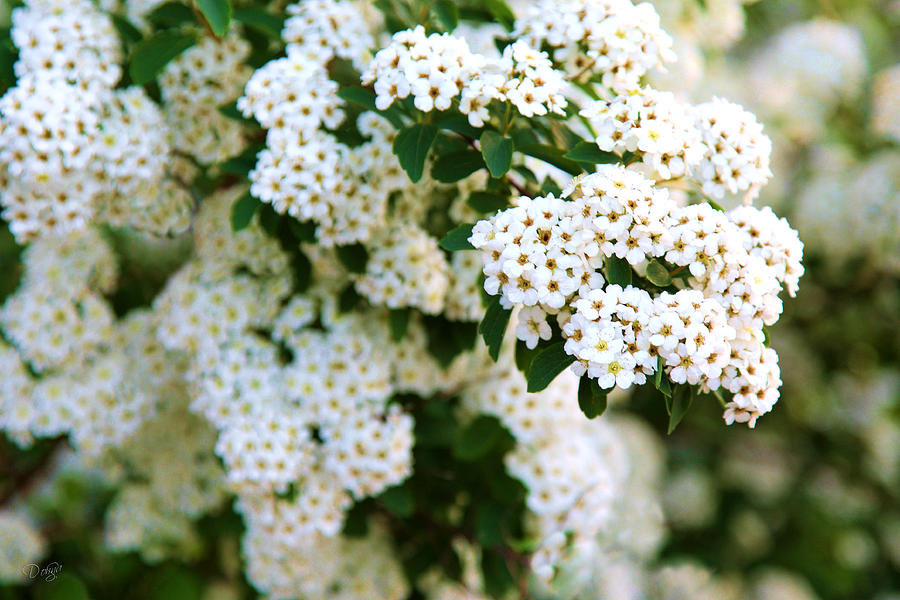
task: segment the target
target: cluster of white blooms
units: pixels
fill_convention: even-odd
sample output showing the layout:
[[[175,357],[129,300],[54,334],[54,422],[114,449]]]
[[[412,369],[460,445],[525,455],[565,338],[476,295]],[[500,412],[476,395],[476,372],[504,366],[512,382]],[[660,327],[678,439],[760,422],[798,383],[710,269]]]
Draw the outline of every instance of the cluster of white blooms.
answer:
[[[867,263],[888,269],[896,268],[900,241],[900,208],[894,200],[900,191],[900,153],[890,150],[878,152],[865,161],[856,161],[844,146],[820,145],[811,149],[812,161],[821,166],[821,170],[804,182],[795,200],[792,219],[811,248],[830,261],[845,261],[857,256],[865,256]]]
[[[107,512],[105,538],[108,547],[121,551],[138,550],[146,561],[156,562],[170,556],[176,547],[179,555],[188,557],[202,545],[190,524],[191,520],[219,507],[225,499],[225,489],[222,469],[211,450],[215,439],[215,430],[202,420],[188,411],[185,401],[186,389],[183,379],[179,378],[170,387],[165,408],[154,418],[148,421],[117,450],[116,458],[122,462],[127,475]]]
[[[114,317],[101,294],[111,290],[115,283],[117,267],[111,249],[95,230],[82,230],[61,239],[47,239],[31,244],[23,254],[25,272],[20,287],[0,308],[0,329],[17,348],[25,361],[37,372],[76,365],[94,356],[103,345],[109,343]]]
[[[112,89],[118,82],[121,75],[122,50],[116,31],[110,18],[98,10],[90,0],[27,0],[23,8],[14,10],[11,15],[12,25],[10,35],[19,52],[18,60],[15,65],[16,75],[21,79],[39,71],[43,76],[96,91],[100,88]]]
[[[0,582],[7,584],[18,583],[24,580],[26,576],[32,576],[29,570],[30,566],[38,562],[46,552],[46,542],[29,518],[23,512],[3,509],[0,512]]]
[[[374,247],[367,263],[365,273],[356,281],[356,289],[373,303],[385,305],[392,309],[413,306],[429,314],[441,313],[448,286],[447,262],[435,239],[417,227],[397,225],[381,233],[379,237],[379,245]]]
[[[879,71],[875,76],[872,87],[872,108],[871,125],[874,132],[900,142],[900,108],[895,100],[900,92],[900,64]]]
[[[596,131],[595,141],[601,150],[615,152],[620,155],[626,152],[640,152],[643,161],[651,166],[660,179],[675,179],[693,172],[703,157],[705,149],[689,107],[679,102],[671,92],[664,92],[647,88],[617,96],[608,101],[599,100],[587,105],[580,113],[592,123]]]
[[[19,80],[0,100],[0,184],[3,190],[4,216],[18,240],[27,241],[44,234],[60,235],[83,228],[97,218],[118,225],[131,225],[160,234],[186,229],[193,200],[168,177],[169,131],[158,108],[139,87],[113,90],[121,75],[121,51],[118,36],[109,17],[88,2],[80,1],[73,3],[35,1],[13,11],[12,38],[20,50],[15,67]]]
[[[369,523],[369,532],[365,538],[357,539],[301,534],[285,500],[277,500],[274,504],[242,509],[248,529],[242,540],[242,552],[247,563],[247,576],[255,587],[274,600],[285,600],[299,596],[313,600],[354,600],[360,598],[379,600],[401,600],[409,594],[408,584],[384,526],[374,520]]]
[[[671,37],[660,27],[659,16],[653,6],[646,1],[634,6],[630,0],[542,0],[528,4],[525,15],[516,21],[513,35],[538,49],[546,45],[553,49],[553,59],[565,66],[564,70],[574,76],[589,73],[606,87],[621,90],[634,89],[647,72],[675,60]]]
[[[252,70],[243,62],[250,50],[250,44],[233,31],[220,40],[205,36],[194,45],[168,63],[158,79],[163,101],[163,111],[171,132],[173,148],[192,155],[202,163],[218,162],[240,152],[246,146],[242,125],[222,113],[219,108],[238,97]]]
[[[469,410],[495,415],[516,438],[518,446],[505,458],[508,471],[528,487],[526,503],[531,515],[529,532],[541,541],[531,560],[531,567],[539,578],[549,582],[565,562],[582,562],[615,546],[627,546],[616,539],[634,536],[649,522],[626,524],[617,519],[625,507],[618,505],[625,497],[636,504],[653,495],[651,484],[648,490],[645,482],[655,479],[651,473],[659,466],[636,464],[641,461],[657,464],[659,453],[641,443],[641,437],[623,422],[587,421],[571,400],[576,395],[577,379],[570,373],[564,374],[539,394],[526,393],[525,377],[515,368],[510,357],[500,361],[480,385],[470,387],[463,394],[463,405]],[[647,466],[638,479],[631,472]]]
[[[790,226],[770,210],[744,206],[724,214],[705,203],[682,207],[640,173],[620,166],[603,166],[594,174],[577,179],[564,191],[565,200],[553,197],[519,198],[518,205],[476,224],[469,241],[483,253],[486,292],[500,296],[504,306],[522,306],[515,334],[530,347],[552,336],[547,314],[556,314],[564,336],[566,352],[577,358],[572,370],[596,379],[603,389],[643,384],[657,369],[657,355],[673,382],[700,385],[705,389],[724,387],[734,394],[725,419],[754,422],[757,416],[769,411],[777,399],[780,382],[775,351],[764,347],[763,326],[775,323],[782,309],[778,294],[783,287],[793,296],[802,272],[802,244]],[[689,287],[654,297],[647,291],[634,286],[605,285],[598,268],[614,256],[639,270],[646,269],[649,261],[663,259],[672,266],[672,275],[684,270]]]
[[[566,99],[562,96],[566,83],[561,73],[555,70],[546,53],[534,49],[520,40],[506,47],[500,60],[491,59],[471,51],[465,39],[444,33],[427,36],[422,26],[394,34],[391,44],[377,53],[363,74],[362,81],[365,85],[373,84],[377,95],[376,106],[384,111],[396,100],[413,96],[415,108],[424,112],[448,110],[458,98],[460,112],[466,115],[473,126],[481,127],[490,116],[487,107],[492,100],[509,101],[524,116],[545,115],[549,112],[564,114]]]
[[[373,44],[373,40],[362,14],[354,3],[343,0],[307,0],[287,6],[286,10],[290,17],[285,21],[282,39],[289,44],[295,44],[309,54],[309,58],[326,63],[334,56],[349,60],[359,70],[364,69],[366,56]]]
[[[819,19],[790,25],[775,36],[752,58],[747,75],[749,88],[746,99],[779,122],[782,129],[791,136],[801,141],[808,141],[822,134],[833,111],[840,103],[855,101],[863,90],[866,81],[867,61],[862,31],[848,24]]]
[[[484,313],[481,288],[479,284],[479,280],[482,270],[482,265],[478,256],[472,253],[456,252],[451,258],[447,272],[449,280],[445,300],[444,313],[450,320],[461,321],[480,321]]]
[[[772,175],[769,164],[772,147],[771,141],[763,132],[763,128],[754,115],[738,105],[719,98],[715,98],[709,102],[697,105],[695,109],[705,148],[703,159],[694,176],[701,185],[704,193],[715,199],[722,199],[726,192],[733,194],[744,192],[745,203],[753,200]]]

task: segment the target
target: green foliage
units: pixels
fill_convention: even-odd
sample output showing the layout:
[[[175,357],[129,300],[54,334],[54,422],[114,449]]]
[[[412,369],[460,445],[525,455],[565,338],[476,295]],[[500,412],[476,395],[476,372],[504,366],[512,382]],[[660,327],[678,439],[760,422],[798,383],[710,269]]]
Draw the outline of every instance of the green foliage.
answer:
[[[408,329],[411,313],[411,309],[406,308],[400,309],[392,309],[389,313],[389,323],[392,340],[398,343],[402,341],[405,336]]]
[[[426,159],[437,134],[437,128],[432,124],[418,123],[402,129],[398,134],[393,144],[393,152],[397,156],[402,168],[406,171],[412,182],[419,182],[423,173]]]
[[[482,155],[489,171],[492,177],[498,178],[503,176],[511,167],[514,147],[511,139],[491,130],[487,130],[481,135],[480,142]]]
[[[658,259],[653,259],[647,264],[646,275],[646,279],[658,287],[666,287],[672,284],[672,280],[669,271]]]
[[[440,247],[449,251],[470,250],[475,249],[468,240],[472,233],[473,224],[462,224],[453,229],[444,236],[439,242]]]
[[[671,396],[665,396],[667,413],[669,414],[669,421],[666,433],[671,434],[682,420],[687,413],[694,399],[695,387],[677,383]]]
[[[341,263],[349,272],[354,273],[361,274],[365,272],[368,259],[368,253],[366,249],[362,244],[358,243],[354,244],[334,247],[338,258]]]
[[[231,209],[231,225],[232,231],[237,232],[242,230],[248,226],[260,205],[260,202],[248,192],[235,201]]]
[[[608,391],[599,387],[596,379],[589,378],[585,375],[580,378],[578,392],[578,403],[581,410],[588,419],[592,419],[601,416],[607,407],[607,399]]]
[[[478,330],[482,335],[485,343],[488,347],[490,356],[496,361],[498,358],[504,335],[506,331],[511,314],[511,309],[503,308],[500,302],[500,295],[495,295],[492,299],[480,324]]]
[[[541,391],[547,388],[557,375],[563,371],[575,361],[575,357],[566,353],[564,349],[564,342],[557,342],[543,348],[532,360],[527,375],[527,391],[532,393]]]
[[[492,214],[498,211],[509,207],[508,197],[504,195],[489,192],[479,191],[471,193],[467,199],[467,204],[476,211],[481,213]]]
[[[227,32],[232,16],[232,11],[231,0],[195,0],[198,8],[209,25],[210,29],[218,36],[222,36]]]
[[[466,149],[453,152],[439,156],[433,165],[431,173],[432,177],[436,180],[443,183],[454,183],[466,178],[470,175],[486,166],[481,154],[477,150]]]
[[[513,26],[515,19],[515,14],[506,2],[505,0],[485,0],[484,4],[487,9],[494,18],[509,31],[513,30]]]
[[[605,272],[606,280],[611,284],[615,284],[624,287],[632,283],[633,272],[630,263],[625,259],[614,255],[607,258],[605,262]]]
[[[441,25],[446,32],[451,32],[457,27],[459,19],[459,11],[455,2],[451,0],[439,0],[433,3],[431,9],[436,19]]]
[[[194,33],[179,31],[161,31],[153,36],[142,40],[133,46],[129,60],[129,75],[134,83],[141,85],[151,82],[168,63],[197,42],[197,37]]]
[[[580,141],[570,150],[564,155],[564,158],[583,163],[596,164],[612,164],[619,161],[620,157],[614,153],[601,150],[596,143],[583,141]]]
[[[487,454],[503,432],[503,427],[497,418],[493,416],[479,415],[461,431],[453,446],[453,455],[456,459],[466,462],[475,461]]]
[[[286,20],[284,16],[273,14],[262,9],[252,8],[234,8],[232,15],[233,19],[257,30],[274,39],[279,39]]]
[[[516,148],[523,153],[543,161],[564,171],[572,175],[583,174],[584,170],[577,162],[565,157],[565,153],[560,149],[550,145],[545,144],[535,143],[521,145],[516,142]]]

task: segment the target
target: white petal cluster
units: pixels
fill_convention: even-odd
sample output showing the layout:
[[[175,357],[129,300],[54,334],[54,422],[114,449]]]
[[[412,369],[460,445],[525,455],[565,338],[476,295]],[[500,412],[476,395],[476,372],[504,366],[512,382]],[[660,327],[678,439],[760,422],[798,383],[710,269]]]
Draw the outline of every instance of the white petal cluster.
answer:
[[[609,544],[621,548],[630,544],[613,541],[619,533],[625,538],[636,535],[636,529],[618,519],[624,512],[634,511],[634,504],[624,507],[618,504],[627,497],[629,503],[642,503],[654,493],[635,477],[631,470],[651,480],[652,465],[638,464],[638,460],[654,463],[659,452],[650,452],[633,436],[632,427],[618,427],[624,423],[586,420],[571,400],[577,393],[577,379],[569,371],[560,376],[545,390],[537,394],[527,393],[524,377],[507,358],[501,361],[481,383],[464,391],[463,402],[467,409],[495,415],[516,438],[518,444],[505,460],[508,471],[528,488],[526,503],[530,513],[529,530],[541,542],[531,558],[531,568],[540,579],[549,582],[564,563],[582,563],[602,554]],[[638,471],[647,465],[648,471]]]
[[[754,115],[738,105],[719,98],[715,98],[709,102],[697,105],[695,109],[705,148],[705,153],[699,168],[695,170],[694,177],[701,185],[704,193],[713,198],[720,199],[727,193],[733,194],[744,193],[745,203],[753,200],[772,175],[769,164],[772,147],[770,139],[763,132],[763,128]]]
[[[80,86],[85,89],[114,88],[121,76],[121,64],[123,55],[118,35],[110,18],[98,10],[90,0],[29,0],[20,8],[13,11],[11,16],[12,24],[10,35],[20,54],[14,68],[18,78],[22,78],[39,71],[45,73],[49,78]]]
[[[202,419],[187,410],[184,381],[180,379],[177,384],[170,387],[167,405],[156,417],[148,421],[125,443],[118,448],[116,455],[127,471],[129,479],[122,483],[106,514],[105,540],[107,547],[120,551],[138,551],[145,560],[153,564],[171,555],[175,547],[177,553],[189,558],[199,546],[199,537],[191,525],[191,521],[222,505],[226,497],[224,473],[212,450],[215,440],[215,430]]]
[[[47,544],[35,526],[27,516],[21,512],[4,509],[0,512],[0,581],[9,584],[21,583],[25,580],[26,572],[22,569],[27,566],[38,562],[45,554]]]
[[[361,12],[354,3],[344,0],[306,0],[289,6],[285,9],[290,16],[285,22],[281,37],[286,43],[295,44],[310,53],[310,57],[326,62],[334,56],[349,60],[360,71],[365,65],[365,59],[374,42]]]
[[[116,279],[116,265],[111,250],[95,230],[83,230],[60,240],[47,239],[30,245],[23,256],[26,267],[22,284],[0,309],[0,327],[7,338],[16,346],[25,362],[38,372],[75,365],[93,356],[110,341],[114,317],[101,294],[111,289]]]
[[[356,290],[375,304],[383,304],[390,308],[416,307],[429,315],[441,312],[448,287],[447,262],[435,239],[414,225],[401,226],[397,225],[378,235],[380,244],[373,248],[366,266],[366,272],[356,282]]]
[[[182,231],[188,227],[193,199],[169,177],[169,130],[160,111],[141,88],[113,89],[121,77],[121,43],[109,17],[87,2],[64,3],[43,1],[29,2],[13,11],[12,38],[19,48],[19,59],[14,66],[19,80],[0,100],[0,161],[3,214],[20,243],[45,234],[58,236],[83,228],[94,219],[117,225],[130,225],[158,234]]]
[[[900,64],[879,71],[875,76],[872,87],[872,108],[871,125],[873,130],[883,136],[888,137],[896,141],[900,141],[900,107],[895,100],[900,92]]]
[[[289,502],[279,499],[275,503],[253,507],[243,505],[239,507],[247,523],[247,531],[242,540],[242,552],[247,563],[247,575],[255,587],[274,600],[286,600],[300,596],[312,600],[352,600],[363,598],[374,600],[403,600],[410,591],[401,565],[397,558],[385,527],[380,523],[372,521],[369,525],[370,532],[366,537],[358,539],[301,534],[296,514],[292,514]]]
[[[489,115],[486,107],[492,100],[509,101],[523,116],[545,115],[550,112],[563,114],[566,101],[562,94],[566,84],[562,74],[555,70],[546,54],[521,41],[515,42],[506,48],[501,59],[497,61],[471,51],[465,40],[445,33],[426,36],[422,26],[394,34],[391,44],[378,52],[361,77],[365,85],[374,84],[377,108],[386,110],[394,101],[412,96],[415,107],[420,111],[447,110],[459,99],[458,109],[467,116],[473,126],[482,127]]]
[[[770,210],[744,206],[725,214],[705,203],[682,207],[640,173],[620,166],[603,165],[593,174],[575,179],[564,192],[565,200],[550,196],[519,200],[516,206],[475,224],[469,242],[482,251],[486,292],[500,296],[504,306],[520,306],[516,335],[530,348],[553,334],[546,315],[555,314],[564,336],[566,352],[577,359],[572,369],[597,380],[602,389],[644,384],[657,371],[659,359],[670,380],[713,390],[723,386],[736,396],[725,418],[753,424],[758,416],[770,410],[778,396],[777,355],[764,346],[763,326],[774,324],[783,309],[778,295],[783,287],[793,296],[802,272],[802,245],[793,229]],[[623,259],[641,274],[651,259],[668,262],[672,275],[685,274],[676,292],[665,291],[656,297],[636,286],[605,285],[599,269],[611,257]]]
[[[598,100],[586,105],[580,114],[590,121],[596,132],[595,140],[599,149],[621,155],[627,152],[639,152],[643,162],[650,166],[659,180],[674,179],[690,174],[699,164],[705,152],[699,131],[696,126],[690,107],[678,101],[671,92],[662,92],[648,87],[613,97],[610,101]]]
[[[250,51],[250,44],[233,31],[220,40],[204,36],[195,44],[169,62],[159,77],[159,84],[164,104],[164,114],[171,131],[173,148],[192,155],[203,164],[221,161],[240,152],[246,144],[241,123],[222,114],[219,109],[239,96],[252,71],[243,61]]]
[[[556,62],[566,64],[566,72],[574,75],[587,72],[598,77],[605,87],[620,90],[634,89],[638,86],[640,78],[649,71],[675,59],[671,37],[660,27],[659,16],[653,6],[646,1],[634,6],[630,0],[539,0],[528,5],[525,15],[516,21],[513,35],[540,49],[545,44],[553,49],[552,57]]]

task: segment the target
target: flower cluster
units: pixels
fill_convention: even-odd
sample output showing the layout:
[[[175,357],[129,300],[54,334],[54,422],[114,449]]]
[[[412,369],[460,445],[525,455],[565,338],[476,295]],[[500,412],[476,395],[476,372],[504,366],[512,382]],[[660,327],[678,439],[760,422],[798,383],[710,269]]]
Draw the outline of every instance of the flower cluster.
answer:
[[[471,51],[464,39],[447,34],[432,34],[426,37],[424,28],[420,26],[412,30],[402,31],[393,36],[391,45],[378,52],[363,75],[363,84],[373,84],[377,95],[376,106],[384,111],[396,100],[413,96],[415,108],[424,112],[435,110],[445,111],[458,99],[458,107],[473,126],[482,127],[489,114],[487,107],[492,100],[508,101],[524,116],[545,115],[549,112],[562,113],[567,103],[562,94],[566,84],[561,73],[555,70],[546,53],[535,50],[524,42],[518,41],[505,48],[501,59],[497,61]]]
[[[540,48],[545,44],[553,49],[553,60],[564,65],[566,71],[574,76],[590,73],[598,79],[605,87],[620,90],[634,89],[641,77],[649,71],[675,59],[671,37],[660,27],[659,16],[651,4],[646,2],[635,5],[629,0],[564,0],[541,0],[529,4],[524,16],[516,21],[513,34],[533,47]]]
[[[609,101],[596,101],[586,106],[580,113],[594,125],[596,133],[595,140],[601,150],[615,152],[620,155],[626,152],[640,152],[645,163],[652,167],[660,179],[676,179],[693,172],[702,159],[705,151],[700,134],[690,113],[690,109],[678,101],[672,93],[646,88],[639,91],[617,96]]]
[[[475,225],[470,242],[483,253],[486,292],[500,296],[505,306],[523,305],[516,333],[530,348],[552,335],[546,316],[555,315],[564,335],[566,352],[577,359],[572,369],[597,380],[604,389],[642,384],[658,370],[657,356],[670,380],[713,390],[723,387],[734,394],[725,419],[751,422],[773,406],[779,382],[775,352],[763,346],[763,327],[774,323],[782,311],[778,294],[783,286],[793,296],[801,273],[802,245],[792,229],[770,211],[745,206],[724,214],[705,204],[679,207],[666,192],[637,172],[618,166],[601,166],[596,173],[572,182],[563,200],[552,196],[520,199],[519,204]],[[614,259],[640,271],[662,267],[668,280],[681,271],[689,276],[676,292],[664,291],[655,297],[647,290],[629,285],[605,284],[598,267]]]
[[[115,225],[132,225],[161,235],[187,228],[193,200],[168,177],[169,130],[158,108],[139,87],[115,89],[121,75],[119,39],[110,18],[88,2],[80,1],[75,3],[31,2],[13,11],[12,39],[21,51],[14,67],[19,81],[0,100],[0,155],[3,214],[16,238],[24,242],[45,234],[58,236],[86,227],[92,220],[103,220]]]

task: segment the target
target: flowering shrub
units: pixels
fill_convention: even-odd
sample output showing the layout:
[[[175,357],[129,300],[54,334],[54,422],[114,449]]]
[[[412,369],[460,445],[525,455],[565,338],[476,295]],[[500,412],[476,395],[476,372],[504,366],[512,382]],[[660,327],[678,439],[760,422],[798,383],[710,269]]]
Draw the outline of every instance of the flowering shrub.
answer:
[[[702,578],[690,568],[657,564],[666,506],[677,524],[704,521],[662,494],[664,456],[652,428],[629,412],[625,389],[639,399],[634,408],[671,435],[694,404],[719,408],[726,423],[762,424],[780,397],[779,334],[769,332],[800,288],[804,245],[786,219],[761,202],[775,165],[768,121],[713,93],[689,102],[690,86],[675,74],[677,46],[653,5],[622,0],[540,0],[526,3],[383,0],[245,1],[24,0],[11,9],[0,112],[0,197],[13,283],[0,292],[0,431],[38,464],[0,498],[0,581],[22,579],[16,563],[36,561],[47,551],[40,514],[58,511],[70,479],[91,484],[74,495],[100,518],[104,553],[139,557],[143,565],[203,561],[218,552],[216,591],[274,598],[403,598],[610,597],[656,597]],[[788,53],[798,47],[830,50],[820,26],[783,33],[776,58],[798,71],[787,80],[817,106],[853,97],[863,70],[852,56],[842,62],[842,77],[810,77]],[[889,136],[897,134],[890,102],[879,103],[872,126]],[[707,44],[726,46],[741,33],[723,25]],[[99,591],[129,587],[126,579],[88,582]],[[886,97],[896,76],[886,70],[876,85]],[[815,126],[787,123],[793,136],[814,135]],[[782,124],[775,97],[762,113]],[[844,48],[859,45],[853,35],[837,34]],[[702,481],[704,473],[685,469],[684,481]],[[709,7],[691,23],[718,14]]]

